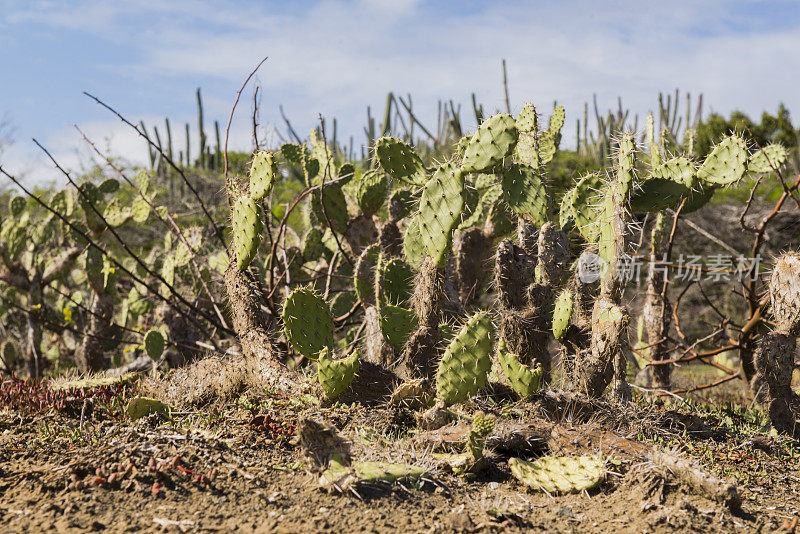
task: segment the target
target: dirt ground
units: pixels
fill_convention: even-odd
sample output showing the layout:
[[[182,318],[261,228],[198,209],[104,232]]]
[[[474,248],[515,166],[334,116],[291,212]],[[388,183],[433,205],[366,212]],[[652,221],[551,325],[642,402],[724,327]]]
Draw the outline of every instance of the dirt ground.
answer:
[[[476,474],[458,476],[441,467],[432,452],[460,447],[458,428],[469,428],[462,421],[437,432],[417,432],[413,412],[404,408],[367,409],[359,405],[324,408],[302,399],[248,395],[198,411],[174,412],[168,421],[155,414],[133,421],[123,411],[128,401],[139,393],[139,383],[54,393],[45,384],[26,386],[8,380],[0,388],[0,526],[1,532],[234,532],[605,532],[794,532],[800,507],[800,466],[795,442],[771,434],[761,415],[729,403],[701,404],[638,397],[632,404],[620,407],[554,392],[527,404],[484,395],[463,407],[463,420],[477,407],[498,417],[497,428],[523,428],[524,443],[489,438],[488,468]],[[295,438],[298,421],[307,418],[329,422],[352,446],[352,459],[403,462],[426,469],[421,479],[407,482],[358,484],[342,493],[320,490],[319,472]],[[532,491],[510,475],[509,456],[528,458],[545,455],[600,454],[606,461],[606,480],[590,492],[560,496]],[[649,451],[668,451],[671,457],[686,459],[710,476],[733,482],[742,502],[740,510],[714,497],[652,459]]]

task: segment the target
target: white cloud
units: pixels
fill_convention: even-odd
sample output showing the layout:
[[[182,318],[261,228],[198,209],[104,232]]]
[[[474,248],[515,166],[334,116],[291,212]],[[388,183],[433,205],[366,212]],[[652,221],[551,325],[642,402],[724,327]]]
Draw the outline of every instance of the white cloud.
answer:
[[[386,92],[411,93],[419,116],[429,125],[434,123],[437,99],[451,99],[463,103],[462,116],[471,120],[470,94],[473,90],[490,111],[504,107],[499,60],[507,58],[513,109],[532,99],[546,113],[555,98],[567,107],[566,143],[574,141],[575,119],[583,116],[583,104],[597,92],[601,108],[616,107],[617,94],[643,120],[644,113],[655,108],[657,91],[679,88],[704,95],[704,102],[721,112],[737,109],[756,115],[783,100],[790,109],[800,110],[798,50],[800,46],[800,29],[781,20],[780,6],[749,28],[743,9],[752,7],[752,2],[612,2],[567,1],[556,3],[489,2],[477,10],[451,3],[438,10],[419,0],[329,0],[281,9],[259,3],[248,4],[185,0],[154,4],[142,1],[119,3],[88,1],[78,5],[44,2],[8,14],[14,21],[36,21],[84,31],[109,39],[128,34],[131,17],[152,14],[134,44],[136,58],[116,67],[149,80],[190,80],[198,86],[213,81],[216,91],[205,90],[207,115],[225,121],[239,84],[264,54],[270,57],[257,76],[263,89],[262,122],[283,129],[277,106],[281,102],[301,135],[316,124],[318,113],[339,118],[340,137],[351,132],[360,142],[367,103],[380,122]],[[231,148],[250,147],[249,101],[242,101],[232,133]],[[97,123],[96,135],[122,135],[119,122]],[[119,140],[113,149],[147,155],[142,144]],[[763,24],[771,16],[774,24]]]

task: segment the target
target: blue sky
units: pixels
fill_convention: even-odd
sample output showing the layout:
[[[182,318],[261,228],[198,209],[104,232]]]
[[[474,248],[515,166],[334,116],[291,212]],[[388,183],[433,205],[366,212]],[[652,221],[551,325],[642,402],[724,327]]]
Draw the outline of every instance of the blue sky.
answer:
[[[29,140],[36,136],[67,166],[77,169],[91,156],[71,125],[76,123],[108,150],[135,163],[146,160],[146,147],[118,121],[80,93],[85,90],[99,96],[133,120],[162,125],[164,116],[173,122],[177,144],[183,145],[182,123],[196,124],[194,88],[203,87],[208,124],[226,121],[236,91],[251,68],[265,55],[271,56],[256,78],[263,91],[261,118],[264,137],[277,143],[273,128],[283,128],[277,108],[280,103],[302,133],[314,126],[319,113],[338,119],[340,131],[361,141],[366,105],[381,111],[387,91],[412,94],[420,116],[432,122],[438,98],[451,98],[468,106],[471,91],[491,110],[503,106],[500,59],[507,58],[513,111],[529,99],[546,110],[555,99],[566,106],[568,116],[566,144],[574,143],[574,120],[582,115],[583,105],[596,92],[602,107],[614,106],[618,95],[635,112],[643,114],[655,106],[657,92],[676,89],[704,94],[706,108],[727,113],[736,108],[757,116],[763,110],[775,110],[781,100],[800,116],[800,1],[768,1],[647,2],[570,0],[554,2],[372,0],[279,2],[180,0],[163,1],[0,1],[0,65],[4,66],[0,91],[0,116],[11,122],[14,142],[0,153],[4,167],[34,182],[58,178]],[[231,147],[250,149],[249,98],[233,126]]]

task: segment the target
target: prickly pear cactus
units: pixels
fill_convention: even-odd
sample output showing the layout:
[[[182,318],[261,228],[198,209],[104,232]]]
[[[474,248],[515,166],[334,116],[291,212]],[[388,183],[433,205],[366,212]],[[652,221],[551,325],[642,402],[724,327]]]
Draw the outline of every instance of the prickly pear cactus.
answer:
[[[462,402],[475,393],[486,384],[488,370],[491,368],[491,353],[493,328],[489,317],[486,312],[478,312],[470,318],[455,338],[450,343],[442,357],[436,377],[436,385],[437,397],[447,405]]]
[[[552,325],[552,329],[555,339],[561,341],[566,333],[571,321],[574,303],[574,299],[572,291],[567,288],[562,291],[555,302],[553,313]]]
[[[152,329],[145,333],[143,345],[148,356],[154,361],[160,360],[165,347],[165,340],[162,334],[158,330]]]
[[[524,105],[517,118],[516,124],[519,134],[518,141],[515,148],[515,156],[518,161],[531,167],[536,169],[539,165],[538,142],[538,119],[536,110],[532,103],[529,102]]]
[[[599,174],[594,173],[585,176],[579,180],[577,184],[562,197],[559,218],[559,224],[564,231],[577,230],[590,243],[596,242],[599,236],[599,230],[597,206],[602,203],[604,186]]]
[[[556,106],[550,119],[548,130],[542,132],[539,138],[539,144],[538,157],[540,165],[544,165],[552,161],[558,149],[561,138],[561,130],[563,126],[565,118],[565,110],[563,106]]]
[[[544,457],[532,462],[516,458],[509,459],[508,464],[514,477],[522,482],[534,491],[543,491],[549,494],[556,494],[577,493],[597,487],[605,480],[606,471],[604,461],[600,458],[593,456],[580,456],[578,457]]]
[[[323,242],[324,233],[319,227],[311,227],[304,235],[302,241],[302,254],[304,261],[309,262],[319,260],[325,252],[326,248]]]
[[[393,348],[398,351],[402,351],[411,336],[419,327],[418,319],[416,315],[413,311],[397,306],[386,304],[380,308],[380,327],[384,338],[389,344]]]
[[[349,356],[341,359],[334,359],[330,353],[330,349],[326,346],[319,354],[317,362],[318,379],[321,387],[325,395],[328,399],[333,399],[339,396],[350,384],[353,380],[359,368],[359,355],[358,350],[353,351]]]
[[[773,172],[780,169],[785,162],[787,157],[787,151],[782,145],[774,144],[770,144],[757,151],[749,157],[747,164],[747,172],[754,174],[764,174]]]
[[[423,185],[428,178],[422,161],[409,145],[395,138],[389,137],[382,137],[375,142],[375,151],[381,168],[393,178],[414,185]]]
[[[747,158],[747,147],[745,141],[737,136],[729,136],[721,141],[706,158],[697,173],[698,179],[710,185],[727,185],[739,181],[745,173]]]
[[[241,270],[246,270],[254,258],[262,239],[263,227],[261,209],[251,197],[244,196],[237,199],[234,204],[232,216],[233,245],[237,266]]]
[[[686,157],[676,157],[660,164],[651,170],[649,176],[632,190],[630,202],[632,210],[640,212],[651,211],[661,211],[669,207],[676,207],[683,198],[688,196],[695,185],[696,172],[693,164]]]
[[[513,212],[522,215],[529,215],[535,224],[542,225],[548,220],[548,200],[542,179],[533,168],[526,165],[513,164],[504,168],[501,181],[504,199]]]
[[[263,200],[270,192],[278,174],[277,162],[272,154],[268,151],[260,151],[255,154],[250,169],[249,191],[251,198],[257,202]]]
[[[419,225],[419,217],[417,214],[409,223],[406,227],[403,239],[403,253],[407,261],[413,266],[418,267],[423,261],[426,256],[426,250],[422,240]]]
[[[541,389],[543,372],[541,366],[537,364],[533,370],[519,362],[513,353],[509,352],[506,348],[504,340],[501,337],[498,341],[497,352],[498,360],[504,375],[507,377],[512,388],[518,395],[524,399],[529,398],[538,393]]]
[[[504,159],[512,154],[518,139],[518,132],[513,117],[507,114],[496,114],[483,122],[470,139],[466,147],[462,164],[461,171],[465,173],[478,173],[489,172],[504,161]]]
[[[476,411],[473,416],[472,426],[467,439],[467,449],[474,461],[482,458],[486,439],[491,433],[494,428],[496,420],[494,416],[485,414],[481,411]]]
[[[342,233],[347,229],[348,215],[346,198],[339,183],[333,184],[326,184],[324,188],[315,190],[312,194],[312,209],[314,214],[318,220],[327,225],[328,220],[331,226],[334,231]]]
[[[410,265],[401,259],[395,258],[381,264],[381,275],[380,279],[384,298],[388,303],[400,306],[406,306],[413,292],[413,284],[416,273]]]
[[[363,214],[372,215],[378,211],[384,202],[388,188],[388,181],[385,174],[378,170],[369,170],[362,174],[357,181],[356,198],[356,203]]]
[[[334,340],[334,327],[333,320],[330,310],[322,298],[310,288],[302,288],[294,290],[285,301],[282,316],[284,324],[284,331],[287,339],[296,350],[307,358],[316,360],[318,355],[324,348],[333,346]]]
[[[464,179],[461,171],[450,164],[445,164],[437,170],[425,185],[420,201],[420,208],[418,216],[418,226],[422,243],[427,253],[438,266],[443,266],[451,246],[453,231],[458,225],[464,204]]]

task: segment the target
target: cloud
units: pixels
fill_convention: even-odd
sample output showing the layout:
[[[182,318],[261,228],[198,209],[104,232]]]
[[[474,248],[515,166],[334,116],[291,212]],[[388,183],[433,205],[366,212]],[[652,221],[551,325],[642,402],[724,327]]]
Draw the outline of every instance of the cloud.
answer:
[[[566,144],[574,142],[575,120],[583,117],[583,104],[597,93],[601,109],[616,107],[617,96],[641,118],[655,108],[657,92],[679,88],[703,95],[707,106],[726,113],[738,108],[754,116],[783,100],[790,109],[800,109],[797,50],[800,43],[800,10],[790,2],[759,3],[746,0],[668,3],[563,1],[558,3],[530,2],[421,2],[417,0],[330,0],[284,3],[183,0],[154,4],[143,0],[113,3],[87,0],[79,3],[36,2],[9,9],[6,19],[17,24],[39,24],[92,34],[99,41],[124,42],[130,53],[109,64],[110,73],[120,78],[119,93],[105,96],[132,109],[179,92],[188,95],[194,86],[203,85],[207,116],[226,121],[235,94],[246,75],[265,54],[270,58],[256,77],[262,88],[262,120],[267,130],[284,127],[277,108],[282,103],[301,134],[316,125],[318,114],[338,118],[340,139],[352,134],[360,142],[367,104],[380,122],[387,91],[413,95],[415,112],[427,125],[435,125],[438,99],[463,101],[462,116],[473,125],[470,96],[473,91],[490,112],[504,107],[500,59],[508,60],[512,109],[517,112],[525,101],[531,100],[546,114],[555,99],[567,107]],[[250,148],[249,101],[242,100],[232,131],[231,148]],[[142,144],[119,140],[113,149],[147,156]],[[96,135],[122,135],[119,123],[99,121]],[[173,123],[194,122],[193,105],[187,99]],[[135,90],[124,86],[126,79],[136,80]],[[154,109],[140,109],[145,116],[160,112]],[[61,132],[48,134],[61,140]]]

